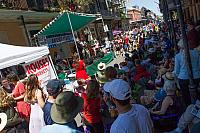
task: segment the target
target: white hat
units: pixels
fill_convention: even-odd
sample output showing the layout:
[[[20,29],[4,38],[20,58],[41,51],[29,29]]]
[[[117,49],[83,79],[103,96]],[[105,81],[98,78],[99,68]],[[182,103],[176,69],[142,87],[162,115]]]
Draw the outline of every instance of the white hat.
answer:
[[[177,45],[181,48],[184,48],[184,44],[183,39],[180,39]]]
[[[72,73],[68,75],[68,78],[75,78],[76,76],[76,74]]]
[[[106,68],[106,64],[101,62],[98,64],[98,70],[101,71],[105,69]]]
[[[7,123],[7,115],[4,113],[0,113],[0,120],[1,118],[0,127],[0,131],[2,131],[6,125]]]
[[[149,48],[148,51],[150,53],[154,53],[155,51],[155,49],[153,48]]]
[[[130,98],[131,96],[131,89],[128,83],[125,81],[121,79],[116,79],[114,80],[108,84],[106,88],[107,88],[108,91],[113,98],[120,100],[126,100]]]

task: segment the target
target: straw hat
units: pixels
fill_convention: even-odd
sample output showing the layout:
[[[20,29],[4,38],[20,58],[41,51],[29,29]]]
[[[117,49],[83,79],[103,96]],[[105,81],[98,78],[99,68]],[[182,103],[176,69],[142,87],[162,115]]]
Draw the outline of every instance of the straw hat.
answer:
[[[174,80],[175,76],[172,72],[167,72],[165,75],[166,79],[169,80]]]
[[[101,62],[98,64],[98,70],[100,71],[105,70],[106,66],[106,64]]]
[[[165,74],[166,74],[167,70],[166,68],[162,67],[158,70],[158,72],[161,76]]]
[[[0,131],[2,131],[6,125],[7,123],[7,115],[4,113],[0,113],[0,120],[1,118],[0,127]]]
[[[164,83],[164,84],[163,88],[167,91],[176,91],[177,88],[176,83],[174,80],[166,80]]]

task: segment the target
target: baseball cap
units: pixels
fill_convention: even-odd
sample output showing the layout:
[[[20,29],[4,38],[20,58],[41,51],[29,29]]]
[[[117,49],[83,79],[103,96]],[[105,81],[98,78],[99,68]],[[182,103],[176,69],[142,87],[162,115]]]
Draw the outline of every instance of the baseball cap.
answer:
[[[108,84],[107,84],[106,88],[107,92],[109,92],[112,97],[119,100],[126,100],[130,98],[131,96],[131,89],[128,83],[125,81],[121,79],[116,79],[114,80]]]
[[[64,80],[54,79],[50,79],[52,80],[49,80],[46,86],[47,88],[47,92],[50,94],[48,95],[52,95],[58,92],[62,89],[65,84],[64,85]]]
[[[103,90],[108,93],[109,93],[110,90],[110,86],[111,82],[106,82],[103,87]]]

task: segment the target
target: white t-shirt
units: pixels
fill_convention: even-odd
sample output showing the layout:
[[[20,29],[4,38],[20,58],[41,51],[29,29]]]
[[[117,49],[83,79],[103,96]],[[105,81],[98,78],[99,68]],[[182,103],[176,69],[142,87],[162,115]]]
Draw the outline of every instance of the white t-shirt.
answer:
[[[53,124],[54,125],[49,125],[45,126],[41,129],[40,133],[80,133],[82,132],[73,129],[65,125]]]
[[[125,113],[119,115],[112,125],[111,130],[110,132],[113,133],[152,133],[153,125],[150,115],[147,109],[144,107],[140,105],[136,104],[134,104],[131,110]]]

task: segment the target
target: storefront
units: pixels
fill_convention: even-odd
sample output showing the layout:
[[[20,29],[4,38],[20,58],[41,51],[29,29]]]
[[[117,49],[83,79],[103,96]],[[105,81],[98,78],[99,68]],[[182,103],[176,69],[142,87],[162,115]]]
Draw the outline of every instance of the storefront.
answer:
[[[60,34],[45,36],[40,36],[38,37],[38,41],[39,45],[41,45],[48,46],[50,53],[51,56],[54,61],[58,59],[70,58],[76,50],[75,48],[73,36],[71,33],[63,33],[65,34]]]
[[[75,32],[78,31],[83,28],[88,26],[91,23],[96,20],[96,16],[94,15],[79,13],[72,12],[66,11],[62,11],[58,16],[47,25],[39,32],[34,36],[39,39],[38,40],[39,45],[46,45],[50,48],[51,54],[54,59],[58,58],[67,57],[67,58],[72,56],[72,54],[75,50],[78,53],[79,57],[80,58],[78,46],[76,41]],[[75,48],[76,50],[73,49]]]

